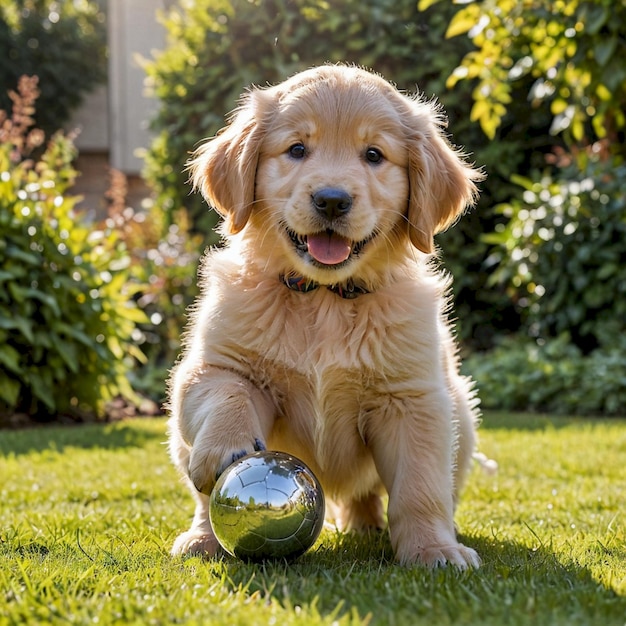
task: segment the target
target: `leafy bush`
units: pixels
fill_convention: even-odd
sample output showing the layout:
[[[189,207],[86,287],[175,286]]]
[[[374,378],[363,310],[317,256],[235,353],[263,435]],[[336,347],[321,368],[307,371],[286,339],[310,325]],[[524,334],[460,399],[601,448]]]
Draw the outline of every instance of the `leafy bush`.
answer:
[[[572,342],[569,336],[565,333],[559,337],[545,342],[532,341],[520,335],[503,340],[498,347],[489,352],[472,354],[465,362],[464,367],[476,380],[483,408],[495,409],[548,412],[553,414],[623,416],[626,403],[626,339],[623,334],[616,336],[612,345],[604,346],[585,356]]]
[[[7,93],[7,89],[16,89],[20,75],[38,75],[40,92],[39,105],[35,115],[36,126],[51,134],[60,128],[69,118],[71,113],[81,102],[85,94],[106,79],[106,37],[105,16],[100,3],[86,0],[7,0],[0,4],[0,110],[10,110],[11,104]]]
[[[139,323],[133,336],[146,356],[146,361],[130,373],[133,388],[157,402],[164,398],[167,372],[174,362],[180,350],[180,336],[186,322],[186,310],[197,294],[197,271],[199,258],[203,250],[202,237],[191,232],[187,213],[183,208],[176,212],[172,224],[157,203],[145,203],[140,211],[126,205],[127,180],[122,172],[111,170],[111,186],[108,193],[110,201],[106,226],[116,232],[120,242],[128,251],[133,279],[142,287],[136,296],[137,304],[146,313],[149,322]]]
[[[610,136],[626,128],[626,67],[623,62],[626,46],[623,34],[626,23],[626,3],[609,0],[535,0],[531,3],[514,0],[470,0],[455,16],[448,29],[448,36],[467,33],[477,48],[467,54],[459,68],[450,76],[449,85],[468,79],[477,81],[473,96],[472,118],[480,122],[486,134],[493,138],[509,107],[515,102],[514,85],[525,76],[531,79],[528,100],[535,109],[547,103],[551,117],[551,134],[564,133],[569,143],[580,142],[593,131],[598,139]],[[421,6],[428,6],[441,0],[421,0]],[[615,148],[623,152],[623,147],[616,143]]]
[[[146,317],[133,300],[133,292],[140,287],[129,282],[130,259],[115,232],[109,228],[93,231],[73,209],[78,198],[67,195],[76,174],[70,163],[76,154],[71,139],[60,133],[55,134],[44,148],[45,135],[41,130],[32,128],[37,79],[22,77],[18,93],[10,92],[14,104],[12,118],[0,111],[0,323],[0,415],[18,411],[42,417],[60,412],[101,411],[105,402],[118,394],[134,396],[127,377],[135,359],[142,360],[143,356],[133,340],[138,324],[146,322]],[[39,158],[30,158],[35,149],[44,150]]]
[[[626,42],[621,35],[626,25],[626,4],[602,0],[536,0],[525,4],[514,0],[470,0],[453,16],[446,33],[449,38],[466,34],[474,45],[448,79],[449,88],[465,82],[473,87],[471,119],[478,121],[487,136],[517,149],[524,134],[522,161],[497,149],[499,154],[512,157],[505,167],[519,189],[506,188],[507,198],[499,197],[501,221],[495,220],[495,232],[482,240],[498,247],[484,259],[493,271],[487,284],[507,291],[519,319],[521,332],[546,338],[566,332],[585,353],[611,343],[613,337],[624,331],[625,315],[623,258],[626,211],[624,207],[624,177],[626,117],[626,67],[623,62]],[[420,6],[450,6],[454,0],[420,0]]]
[[[487,241],[499,245],[498,266],[491,280],[506,286],[515,302],[522,322],[522,330],[536,337],[556,337],[566,332],[580,349],[588,353],[599,346],[610,347],[626,330],[626,266],[623,261],[626,245],[626,165],[613,158],[591,158],[583,151],[576,162],[571,162],[554,176],[546,175],[531,180],[519,177],[515,180],[523,187],[522,197],[498,208],[508,219]]]

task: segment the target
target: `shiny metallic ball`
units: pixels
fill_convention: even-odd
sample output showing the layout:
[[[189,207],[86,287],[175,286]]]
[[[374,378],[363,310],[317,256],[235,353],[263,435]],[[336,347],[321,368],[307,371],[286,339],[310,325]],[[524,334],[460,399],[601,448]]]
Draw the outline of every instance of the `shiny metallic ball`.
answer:
[[[218,480],[210,496],[210,519],[215,535],[223,549],[230,554],[245,560],[259,560],[277,558],[296,558],[310,548],[316,540],[323,525],[325,510],[324,496],[320,484],[309,468],[300,460],[283,452],[261,451],[241,458],[226,469]]]

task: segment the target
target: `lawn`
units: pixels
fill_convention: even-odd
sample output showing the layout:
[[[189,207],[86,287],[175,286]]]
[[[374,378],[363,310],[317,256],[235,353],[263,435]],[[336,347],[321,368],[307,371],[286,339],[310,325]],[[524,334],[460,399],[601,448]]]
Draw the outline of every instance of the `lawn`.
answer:
[[[456,517],[465,542],[479,550],[484,562],[478,571],[459,572],[452,568],[431,571],[418,568],[402,568],[394,563],[386,534],[367,537],[340,535],[326,529],[311,551],[293,563],[244,564],[233,559],[204,561],[199,558],[172,559],[167,552],[176,534],[188,525],[193,504],[169,462],[165,446],[165,422],[161,419],[132,420],[113,424],[0,431],[0,624],[200,624],[223,625],[286,624],[474,625],[624,625],[626,621],[626,540],[624,510],[626,478],[626,422],[488,414],[481,432],[482,450],[500,463],[498,475],[490,476],[476,466]]]

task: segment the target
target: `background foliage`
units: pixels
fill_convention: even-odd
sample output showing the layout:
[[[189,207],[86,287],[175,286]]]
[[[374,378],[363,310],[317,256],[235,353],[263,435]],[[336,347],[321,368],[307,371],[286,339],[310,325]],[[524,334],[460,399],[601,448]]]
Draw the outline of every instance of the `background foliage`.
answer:
[[[453,37],[466,33],[477,48],[468,52],[446,82],[450,88],[464,82],[473,85],[471,118],[479,122],[486,135],[498,142],[508,142],[516,125],[528,135],[534,152],[525,167],[517,167],[510,178],[521,185],[497,211],[508,219],[496,225],[496,234],[483,239],[500,247],[491,258],[497,264],[488,284],[504,286],[514,301],[525,331],[551,338],[568,329],[574,342],[587,352],[624,328],[622,289],[614,279],[623,249],[621,234],[626,220],[623,186],[624,140],[626,101],[626,41],[622,35],[626,26],[626,4],[602,0],[529,0],[521,3],[508,0],[485,0],[465,3],[451,21],[446,34]],[[540,139],[529,124],[528,120],[544,120]],[[421,7],[434,5],[431,0],[422,0]]]
[[[67,137],[55,135],[47,145],[39,131],[23,131],[23,147],[4,142],[2,227],[19,243],[1,248],[0,275],[6,283],[0,302],[23,311],[20,316],[0,317],[0,330],[8,340],[0,361],[5,379],[3,402],[16,401],[24,410],[60,408],[57,400],[37,396],[28,409],[28,394],[16,391],[18,379],[43,390],[15,354],[30,351],[62,380],[78,383],[71,355],[54,354],[38,335],[23,330],[43,318],[54,325],[58,316],[48,298],[66,298],[53,274],[81,275],[80,291],[116,299],[96,276],[120,276],[121,311],[138,311],[131,325],[122,322],[118,339],[96,342],[112,390],[122,367],[133,386],[161,400],[167,369],[175,359],[186,308],[194,296],[197,260],[206,244],[218,243],[212,231],[216,218],[186,184],[185,162],[198,142],[218,131],[246,85],[273,83],[314,64],[341,61],[372,67],[406,91],[436,95],[447,111],[453,140],[467,149],[488,174],[479,206],[439,239],[443,261],[455,276],[455,308],[461,339],[487,406],[606,414],[623,413],[626,358],[620,342],[626,328],[624,275],[626,66],[621,62],[625,54],[626,5],[608,0],[470,0],[460,3],[449,0],[180,0],[160,16],[167,31],[167,47],[145,65],[149,86],[162,102],[153,124],[157,136],[146,157],[146,177],[155,191],[155,205],[135,210],[125,205],[123,176],[113,176],[108,220],[95,226],[96,235],[83,237],[92,227],[73,211],[73,147]],[[102,14],[98,3],[64,0],[13,0],[0,8],[0,72],[16,82],[18,73],[35,66],[41,76],[40,121],[57,129],[83,93],[98,79],[105,60]],[[85,240],[79,271],[58,250],[71,244],[37,212],[45,209],[57,226],[63,213],[73,247]],[[118,358],[111,345],[131,340],[148,357],[144,365]],[[25,271],[47,273],[54,287],[48,294],[41,278],[11,273]],[[37,249],[30,248],[33,229],[45,236]],[[97,404],[103,397],[100,386],[87,403]],[[44,182],[58,191],[46,197]],[[42,179],[46,160],[56,160]],[[22,249],[29,261],[15,257]],[[80,297],[68,290],[71,303]]]
[[[116,231],[107,227],[95,228],[73,211],[78,198],[67,194],[76,175],[71,163],[76,154],[71,139],[57,131],[47,143],[42,130],[33,127],[34,104],[38,95],[36,78],[22,77],[18,92],[9,93],[13,102],[12,116],[0,110],[0,325],[0,417],[16,411],[36,415],[41,419],[61,413],[102,412],[104,403],[120,393],[130,398],[134,395],[127,378],[135,360],[145,359],[136,344],[136,325],[147,320],[136,304],[133,297],[139,286],[132,278],[129,256]]]
[[[467,33],[477,48],[467,54],[448,80],[448,85],[453,86],[460,80],[474,80],[472,119],[477,120],[489,138],[494,138],[513,102],[515,84],[528,76],[533,82],[526,101],[533,110],[547,106],[552,116],[550,131],[553,136],[562,133],[568,144],[584,141],[594,134],[599,138],[612,137],[626,125],[626,67],[623,62],[626,46],[623,34],[626,21],[626,3],[606,0],[471,0],[453,18],[446,33],[449,37]],[[420,0],[421,7],[430,6],[440,0]],[[616,150],[624,154],[623,147],[615,146]]]
[[[564,332],[583,353],[589,353],[599,347],[612,347],[626,329],[626,267],[624,260],[626,245],[626,163],[615,164],[615,159],[585,159],[585,164],[573,162],[553,173],[537,173],[534,179],[516,177],[523,194],[498,208],[507,219],[487,240],[500,246],[499,261],[490,281],[506,285],[519,310],[523,328],[528,335],[541,338],[558,337]]]
[[[484,0],[466,2],[450,23],[447,36],[467,35],[475,45],[449,77],[448,87],[464,82],[474,86],[471,118],[479,122],[486,135],[497,142],[508,141],[510,129],[530,118],[550,121],[542,133],[544,149],[510,177],[520,187],[495,209],[505,218],[482,240],[495,246],[490,255],[493,262],[488,284],[504,286],[514,303],[520,320],[516,341],[506,340],[476,367],[488,404],[588,413],[623,413],[626,358],[622,340],[626,326],[626,298],[623,269],[626,250],[626,167],[626,67],[622,61],[626,52],[626,3],[607,0],[525,0]],[[420,7],[433,6],[433,0],[421,0]],[[527,109],[520,118],[520,102]]]
[[[21,75],[38,75],[40,95],[35,117],[37,126],[50,134],[62,127],[69,119],[71,113],[81,102],[85,94],[106,79],[106,38],[105,15],[103,8],[105,1],[71,0],[12,0],[0,3],[0,110],[10,110],[9,89],[15,90]]]
[[[586,355],[573,343],[568,333],[562,333],[557,339],[531,341],[523,334],[502,338],[497,346],[486,355],[477,353],[468,356],[463,366],[476,379],[483,409],[494,409],[534,411],[560,415],[613,416],[623,416],[626,400],[626,340],[623,335],[616,336],[612,344],[603,346]]]
[[[611,385],[620,383],[622,362],[611,350],[612,340],[626,329],[623,264],[626,213],[623,188],[625,83],[623,28],[626,24],[626,8],[604,0],[547,0],[421,1],[418,8],[414,2],[257,2],[250,1],[184,2],[163,17],[169,36],[167,50],[146,66],[151,84],[163,105],[153,125],[159,134],[147,158],[147,176],[155,185],[164,206],[189,208],[196,229],[208,233],[211,224],[199,197],[186,197],[184,165],[191,149],[204,136],[212,136],[224,123],[224,114],[233,108],[243,85],[274,83],[305,67],[328,61],[353,62],[373,68],[406,90],[436,94],[448,112],[453,140],[467,147],[489,174],[479,207],[439,239],[445,263],[455,276],[455,307],[464,344],[475,351],[500,346],[511,333],[523,338],[516,363],[519,390],[529,406],[558,408],[558,403],[529,397],[538,375],[544,376],[547,397],[561,384],[572,389],[587,389],[579,383],[590,363],[611,363]],[[567,377],[554,375],[554,367],[535,368],[527,354],[562,354],[571,365]],[[618,395],[586,394],[589,401],[578,404],[582,412],[615,412]],[[507,368],[507,349],[497,348],[484,356],[483,376],[503,360],[503,373]],[[507,405],[508,387],[494,383],[487,394]],[[564,353],[560,346],[574,344]]]
[[[133,387],[158,403],[164,399],[164,382],[179,353],[181,332],[186,322],[186,308],[197,294],[197,284],[196,277],[199,257],[203,250],[202,236],[191,232],[187,211],[181,209],[169,215],[161,210],[160,205],[146,202],[140,210],[126,205],[127,179],[121,172],[112,171],[106,227],[117,232],[118,242],[127,251],[133,279],[140,287],[135,298],[139,307],[146,315],[146,320],[137,324],[133,335],[148,360],[130,372]]]

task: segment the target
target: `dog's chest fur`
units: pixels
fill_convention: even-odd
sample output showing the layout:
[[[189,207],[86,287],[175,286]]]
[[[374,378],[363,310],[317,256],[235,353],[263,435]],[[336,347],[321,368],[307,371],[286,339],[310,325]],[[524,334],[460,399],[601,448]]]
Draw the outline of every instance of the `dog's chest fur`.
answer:
[[[277,385],[289,371],[304,376],[313,387],[322,384],[327,374],[338,370],[358,372],[363,384],[370,384],[373,378],[384,380],[386,384],[402,383],[398,378],[419,377],[420,364],[426,360],[432,365],[440,348],[437,331],[443,323],[441,308],[445,300],[446,283],[427,264],[405,268],[401,277],[373,292],[348,300],[324,288],[303,293],[287,289],[279,275],[269,275],[235,263],[225,263],[226,250],[209,254],[204,263],[204,292],[195,322],[200,328],[205,362],[244,371],[262,387]],[[214,257],[220,270],[212,271]]]

